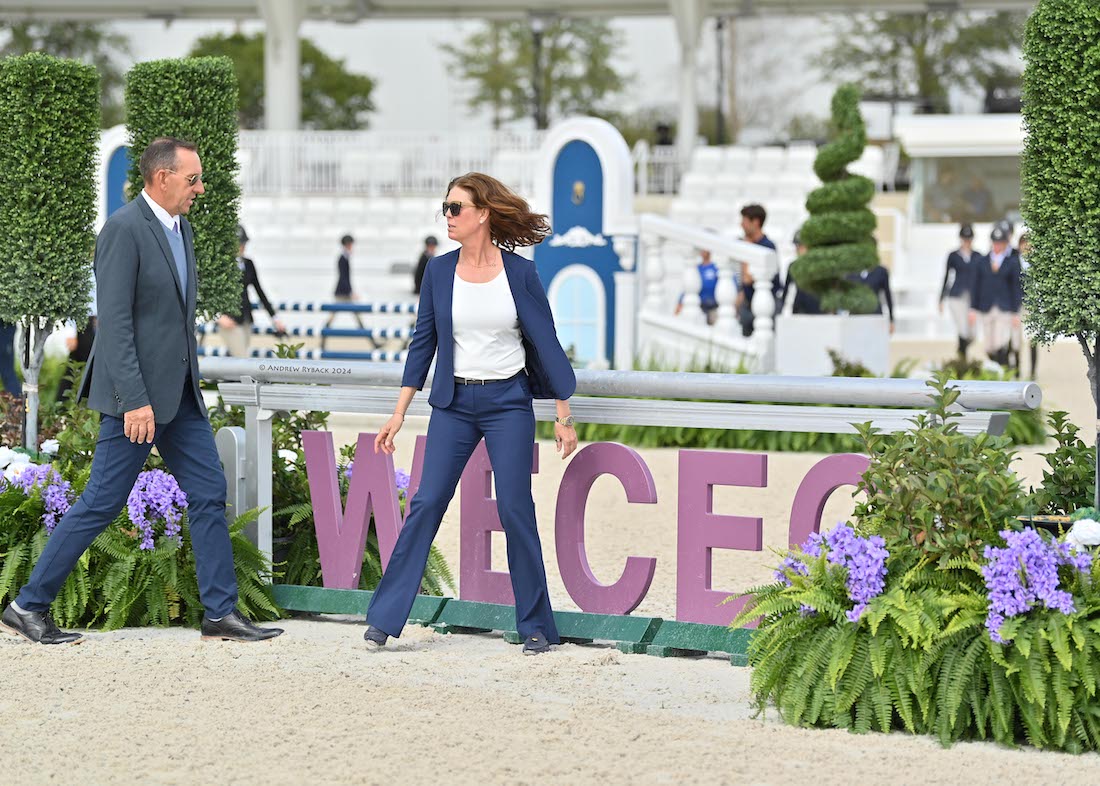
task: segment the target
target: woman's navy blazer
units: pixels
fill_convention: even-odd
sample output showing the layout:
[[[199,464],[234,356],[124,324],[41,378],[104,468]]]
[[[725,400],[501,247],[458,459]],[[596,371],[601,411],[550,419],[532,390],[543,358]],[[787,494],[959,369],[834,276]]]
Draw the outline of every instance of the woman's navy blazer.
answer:
[[[423,389],[433,356],[438,359],[428,402],[434,407],[446,407],[451,403],[454,392],[454,348],[452,318],[453,287],[459,255],[459,249],[434,258],[428,263],[422,284],[418,315],[403,374],[402,385]],[[534,398],[568,399],[576,389],[576,378],[569,361],[558,340],[552,314],[545,291],[532,262],[516,254],[501,249],[503,263],[518,315],[531,393]]]

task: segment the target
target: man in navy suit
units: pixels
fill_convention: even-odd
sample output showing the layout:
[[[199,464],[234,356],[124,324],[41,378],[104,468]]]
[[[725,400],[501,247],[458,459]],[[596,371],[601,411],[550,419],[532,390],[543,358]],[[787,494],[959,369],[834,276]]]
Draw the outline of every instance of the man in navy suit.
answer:
[[[985,351],[989,358],[1003,365],[1008,365],[1010,347],[1013,331],[1019,328],[1022,290],[1020,281],[1021,269],[1019,256],[1009,245],[1009,236],[1005,227],[998,225],[991,231],[991,254],[975,259],[970,319],[972,324],[980,322],[982,331]]]
[[[0,629],[42,645],[80,642],[80,634],[60,631],[48,611],[73,567],[94,540],[120,513],[154,443],[187,497],[190,534],[195,555],[199,594],[206,611],[202,623],[203,638],[254,642],[279,635],[282,630],[258,628],[237,611],[237,585],[226,513],[226,484],[200,389],[194,326],[197,281],[192,229],[185,217],[196,198],[204,193],[202,166],[194,144],[172,138],[158,138],[148,145],[139,162],[145,187],[137,197],[108,218],[96,241],[95,259],[98,330],[77,396],[102,415],[99,436],[87,485],[81,495],[50,536],[28,582],[0,617]]]

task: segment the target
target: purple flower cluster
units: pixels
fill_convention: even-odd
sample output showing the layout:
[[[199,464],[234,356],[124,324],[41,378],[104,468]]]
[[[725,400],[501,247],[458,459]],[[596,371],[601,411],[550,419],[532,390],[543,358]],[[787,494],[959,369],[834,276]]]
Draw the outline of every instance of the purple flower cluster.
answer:
[[[406,492],[410,484],[410,474],[399,468],[395,470],[395,484],[398,492]],[[343,473],[345,478],[351,480],[355,461],[351,460],[348,464]]]
[[[1000,533],[1006,543],[1004,549],[986,545],[984,552],[987,563],[982,569],[989,597],[989,610],[987,615],[986,626],[994,642],[1006,643],[999,630],[1007,618],[1023,614],[1040,603],[1046,608],[1057,610],[1065,614],[1073,613],[1075,609],[1070,593],[1060,588],[1059,567],[1068,566],[1083,574],[1091,570],[1092,558],[1091,553],[1075,551],[1069,544],[1048,542],[1034,529],[1027,529],[1017,532],[1006,529]]]
[[[885,586],[887,552],[882,536],[859,537],[849,525],[840,524],[823,538],[828,551],[827,562],[847,569],[846,585],[849,597],[856,606],[846,614],[851,622],[858,621],[872,599],[880,594]]]
[[[809,567],[798,557],[792,555],[785,558],[774,572],[775,579],[786,586],[793,586],[789,574],[805,576],[809,575]]]
[[[801,547],[802,554],[817,558],[826,552],[828,564],[847,569],[846,586],[849,597],[856,606],[846,614],[849,620],[855,622],[859,620],[871,600],[882,592],[885,586],[887,551],[880,536],[863,537],[857,536],[852,528],[845,524],[840,524],[827,534],[813,533]],[[776,580],[788,586],[792,586],[791,575],[809,576],[809,567],[801,557],[793,554],[783,560],[774,574]],[[803,605],[800,611],[804,617],[815,612],[811,607]]]
[[[143,550],[153,550],[156,531],[155,526],[158,521],[164,521],[164,535],[182,542],[181,531],[181,521],[183,512],[187,507],[187,500],[174,477],[160,470],[150,470],[140,474],[128,498],[127,507],[130,520],[137,528],[141,534],[141,542],[138,547]]]
[[[67,481],[49,464],[37,465],[28,463],[11,484],[21,489],[25,495],[29,496],[38,488],[44,504],[43,522],[48,534],[52,533],[59,519],[68,511],[72,504],[72,496],[71,484]]]

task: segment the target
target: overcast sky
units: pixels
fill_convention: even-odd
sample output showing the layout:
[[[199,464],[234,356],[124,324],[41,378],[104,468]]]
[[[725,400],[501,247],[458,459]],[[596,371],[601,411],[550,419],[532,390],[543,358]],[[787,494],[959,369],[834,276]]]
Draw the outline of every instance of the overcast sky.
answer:
[[[301,31],[330,55],[344,59],[350,70],[367,74],[377,81],[374,98],[377,109],[370,119],[371,128],[388,131],[440,129],[454,131],[488,128],[487,116],[471,117],[465,106],[462,85],[448,75],[440,44],[456,42],[479,25],[475,22],[445,21],[368,21],[353,25],[306,22]],[[757,102],[782,94],[780,114],[801,113],[826,114],[831,86],[818,84],[819,79],[804,63],[813,48],[820,45],[821,20],[799,18],[744,21],[740,35],[743,40],[767,43],[747,52],[742,71],[760,70],[759,74],[741,74],[747,89],[757,93]],[[624,109],[675,104],[677,97],[679,52],[672,17],[615,19],[614,26],[623,32],[626,41],[619,68],[633,77],[622,101]],[[229,33],[237,27],[234,23],[176,21],[167,26],[161,21],[116,22],[113,27],[130,38],[136,60],[184,56],[197,38],[220,31]],[[715,37],[712,23],[704,29],[700,50],[700,99],[713,105],[715,92]],[[250,33],[261,28],[259,22],[242,23],[242,31]],[[764,111],[764,123],[785,124]]]

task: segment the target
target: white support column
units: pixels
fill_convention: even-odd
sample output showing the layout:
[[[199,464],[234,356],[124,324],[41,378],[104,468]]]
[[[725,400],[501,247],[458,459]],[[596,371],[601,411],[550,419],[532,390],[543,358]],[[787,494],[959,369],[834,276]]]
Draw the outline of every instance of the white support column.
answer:
[[[680,105],[676,144],[682,161],[686,162],[690,158],[698,131],[697,71],[698,51],[704,18],[704,8],[705,0],[669,0],[671,12],[675,20],[680,48],[680,85],[679,89]]]
[[[613,237],[613,247],[620,260],[620,266],[624,269],[613,273],[615,292],[615,338],[612,350],[612,362],[617,370],[632,370],[638,351],[637,330],[638,276],[634,269],[637,236],[617,235]]]
[[[259,10],[265,24],[264,69],[264,90],[265,126],[267,130],[293,131],[299,129],[301,116],[300,60],[299,29],[303,18],[305,3],[286,0],[258,0]]]

